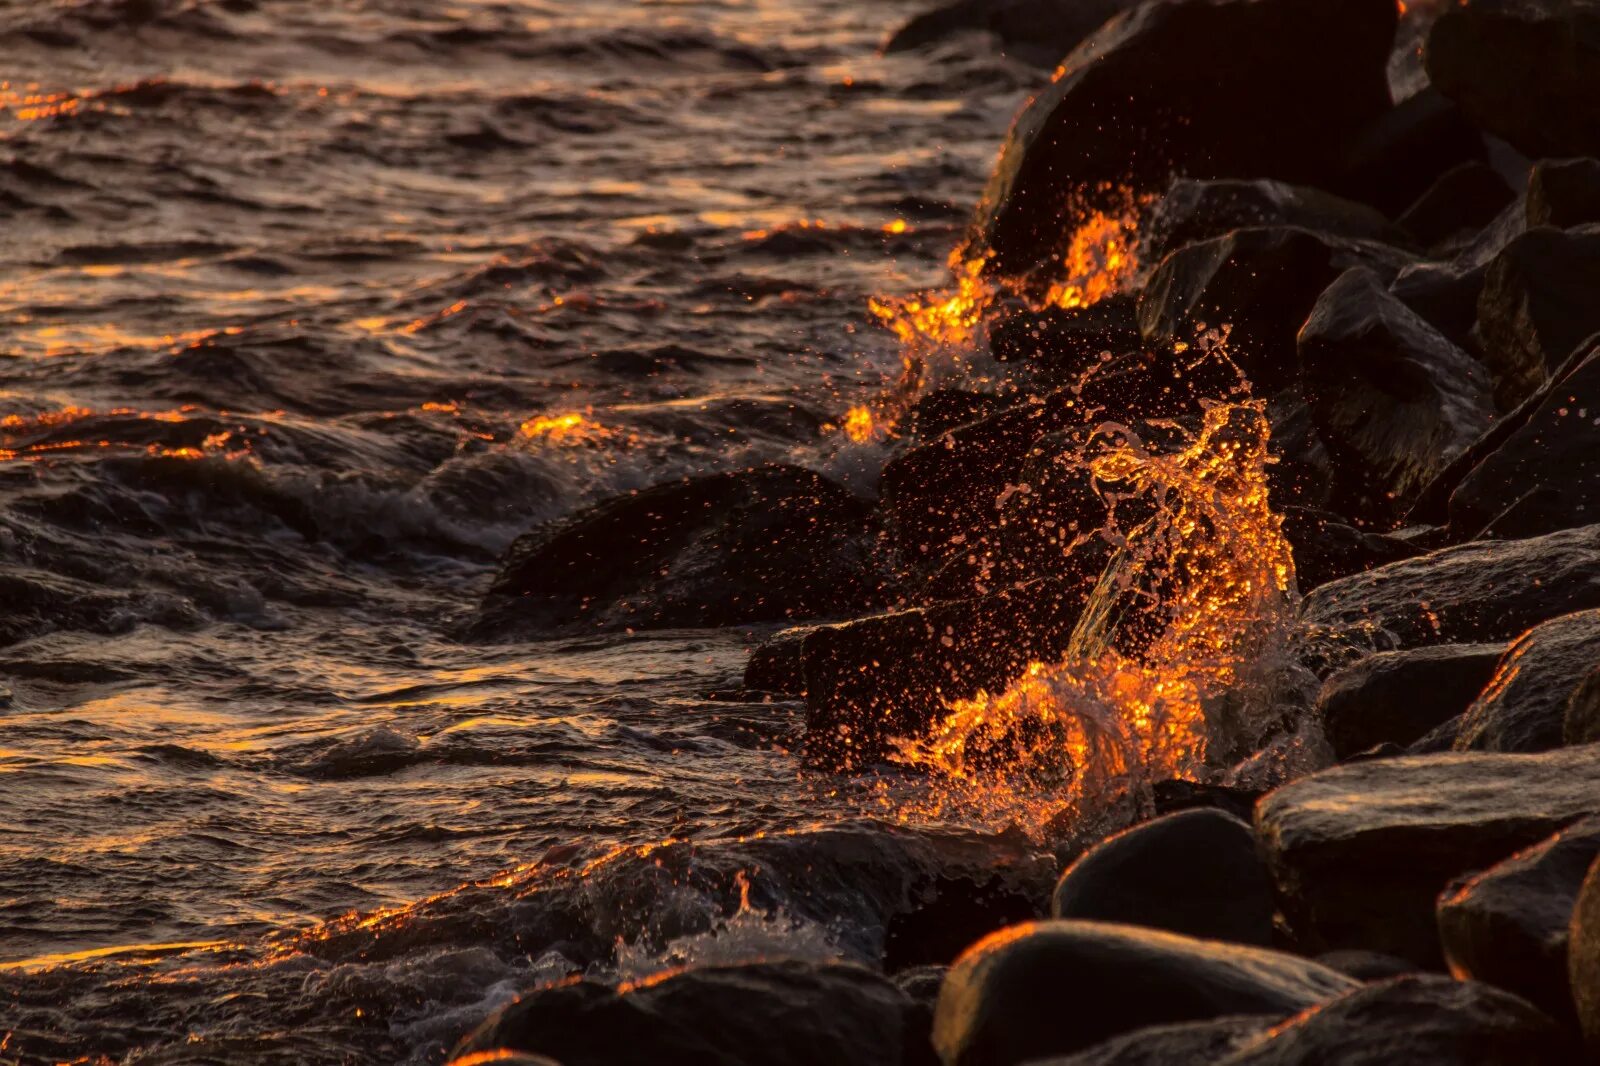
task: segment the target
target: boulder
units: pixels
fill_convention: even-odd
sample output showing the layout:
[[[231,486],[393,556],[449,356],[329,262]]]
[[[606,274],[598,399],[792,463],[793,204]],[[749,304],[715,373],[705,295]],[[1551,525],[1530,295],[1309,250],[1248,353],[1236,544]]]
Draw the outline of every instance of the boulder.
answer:
[[[1342,761],[1382,743],[1406,746],[1462,714],[1489,682],[1505,650],[1504,644],[1453,644],[1373,654],[1332,675],[1324,683],[1317,699],[1317,711],[1335,757]]]
[[[1407,244],[1407,236],[1375,208],[1318,189],[1270,180],[1223,179],[1208,181],[1181,178],[1175,180],[1141,226],[1140,257],[1154,263],[1180,247],[1220,237],[1236,229],[1289,226],[1331,236],[1398,244]]]
[[[1496,399],[1502,410],[1511,410],[1551,379],[1581,343],[1600,330],[1600,303],[1592,297],[1600,283],[1600,226],[1567,230],[1539,227],[1517,236],[1490,262],[1479,298],[1476,330],[1485,363],[1493,379]]]
[[[1211,1066],[1416,1066],[1520,1066],[1571,1061],[1571,1042],[1546,1015],[1512,994],[1484,984],[1458,981],[1443,976],[1417,974],[1366,985],[1276,1027],[1232,1054],[1212,1061]]]
[[[1089,369],[1113,357],[1137,351],[1140,343],[1134,295],[1117,293],[1084,307],[1064,308],[1054,305],[1038,308],[1025,305],[1003,308],[989,327],[990,354],[1003,363],[1025,363],[1035,382],[1053,389],[1075,385]]]
[[[1339,195],[1373,206],[1390,218],[1400,214],[1421,196],[1446,172],[1461,163],[1484,160],[1487,154],[1483,138],[1452,101],[1430,87],[1422,87],[1356,131],[1340,149],[1337,173],[1325,186]]]
[[[912,408],[905,422],[907,435],[919,441],[931,440],[959,427],[988,418],[1008,405],[1000,398],[991,394],[973,392],[952,388],[938,388],[923,396]]]
[[[934,1044],[945,1066],[1010,1066],[1053,1055],[1066,1055],[1147,1026],[1207,1020],[1238,1014],[1290,1015],[1351,989],[1356,982],[1311,961],[1263,949],[1196,939],[1164,932],[1105,922],[1056,921],[1024,924],[995,934],[972,946],[952,967],[941,992],[934,1020]]]
[[[906,1052],[906,1025],[913,1003],[885,977],[852,964],[793,961],[766,961],[741,965],[712,966],[667,973],[615,988],[591,979],[577,979],[532,990],[494,1014],[455,1047],[454,1057],[501,1048],[548,1055],[569,1066],[632,1066],[644,1052],[654,1062],[735,1066],[758,1062],[775,1066],[880,1066],[899,1063]]]
[[[1600,858],[1591,865],[1582,887],[1571,922],[1568,964],[1575,1008],[1592,1059],[1600,1059]]]
[[[1497,668],[1493,679],[1468,709],[1462,721],[1455,746],[1458,751],[1542,752],[1563,745],[1564,722],[1570,701],[1587,674],[1600,659],[1600,610],[1588,610],[1552,619],[1533,628],[1513,641]]]
[[[1572,916],[1586,873],[1600,853],[1600,818],[1588,818],[1493,866],[1453,883],[1438,901],[1437,920],[1446,960],[1455,976],[1490,983],[1527,999],[1558,1020],[1573,1020],[1573,1002],[1568,970],[1568,944]]]
[[[1396,219],[1397,225],[1423,247],[1433,248],[1455,244],[1464,234],[1473,235],[1491,223],[1517,196],[1500,174],[1482,160],[1471,160],[1459,164],[1442,174],[1432,186]]]
[[[1564,741],[1568,746],[1600,742],[1600,664],[1590,670],[1571,696],[1564,721]]]
[[[1563,370],[1529,402],[1502,420],[1493,437],[1472,448],[1469,456],[1477,461],[1460,477],[1449,496],[1448,511],[1451,535],[1461,540],[1483,536],[1526,537],[1588,524],[1600,514],[1600,349],[1598,345],[1576,357],[1582,361]]]
[[[743,678],[743,687],[748,690],[788,695],[804,695],[804,680],[802,650],[804,639],[816,627],[800,626],[783,630],[770,636],[751,651]]]
[[[1341,486],[1336,506],[1341,512],[1392,523],[1450,460],[1468,448],[1489,427],[1494,413],[1483,368],[1385,289],[1383,282],[1370,270],[1359,268],[1345,272],[1318,298],[1297,338],[1304,392]]]
[[[1485,867],[1552,834],[1576,819],[1600,812],[1600,746],[1591,745],[1534,755],[1464,753],[1367,760],[1312,774],[1269,793],[1257,806],[1255,821],[1278,890],[1279,906],[1298,944],[1315,951],[1351,948],[1391,953],[1427,967],[1439,964],[1442,954],[1433,916],[1436,898],[1452,878]]]
[[[1418,972],[1417,966],[1408,960],[1377,952],[1347,949],[1322,953],[1316,957],[1316,961],[1360,981],[1367,982],[1381,981]]]
[[[1530,171],[1526,204],[1526,217],[1529,228],[1547,226],[1563,229],[1600,223],[1600,160],[1592,158],[1573,158],[1569,159],[1547,159],[1537,162]]]
[[[1474,0],[1469,4],[1451,4],[1434,24],[1427,41],[1424,61],[1432,85],[1459,104],[1471,121],[1532,157],[1600,155],[1600,5],[1591,0]]]
[[[558,633],[631,628],[700,627],[859,614],[883,603],[882,578],[873,556],[874,525],[868,504],[814,472],[791,466],[769,465],[739,472],[704,476],[656,486],[598,504],[520,536],[510,547],[466,635],[479,640],[517,639]]]
[[[1546,619],[1600,606],[1600,524],[1524,540],[1470,543],[1397,562],[1326,584],[1310,592],[1302,602],[1301,619],[1317,638],[1310,648],[1345,647],[1388,650],[1452,643],[1507,641]]]
[[[1459,348],[1475,352],[1475,341],[1472,335],[1476,322],[1478,299],[1487,270],[1486,266],[1468,266],[1447,262],[1422,262],[1403,267],[1390,285],[1390,292]]]
[[[1248,823],[1217,809],[1194,809],[1157,818],[1106,839],[1081,856],[1065,871],[1053,894],[1052,917],[1117,922],[1204,938],[1264,946],[1272,944],[1272,884]]]
[[[1078,1053],[1031,1061],[1030,1066],[1200,1066],[1218,1061],[1273,1026],[1279,1019],[1271,1015],[1236,1015],[1196,1022],[1152,1026],[1110,1039]]]
[[[1023,109],[1007,140],[976,215],[974,251],[990,253],[989,268],[1011,276],[1025,273],[1059,252],[1076,216],[1100,199],[1125,200],[1126,192],[1159,191],[1179,172],[1195,178],[1266,177],[1313,185],[1333,170],[1338,144],[1388,109],[1386,63],[1396,24],[1396,8],[1386,0],[1215,0],[1207,3],[1146,3],[1110,21],[1067,56],[1054,80]]]
[[[1052,68],[1086,37],[1122,10],[1132,6],[1138,0],[953,0],[912,17],[889,37],[882,49],[889,54],[943,42],[958,34],[980,32],[993,35],[1007,54],[1037,66]]]

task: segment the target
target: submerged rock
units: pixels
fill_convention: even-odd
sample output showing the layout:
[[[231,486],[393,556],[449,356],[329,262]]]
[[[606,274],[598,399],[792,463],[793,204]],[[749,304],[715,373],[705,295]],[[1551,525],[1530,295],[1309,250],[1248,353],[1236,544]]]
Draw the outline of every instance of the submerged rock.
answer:
[[[884,52],[893,53],[942,42],[959,33],[984,32],[995,36],[1007,54],[1036,65],[1049,68],[1117,13],[1135,4],[1138,0],[957,0],[941,4],[915,16],[894,32],[884,44]]]
[[[1490,263],[1479,299],[1477,330],[1486,365],[1494,379],[1495,398],[1503,410],[1510,410],[1552,379],[1580,344],[1600,330],[1600,305],[1592,296],[1600,285],[1600,230],[1599,226],[1566,231],[1543,227],[1530,230],[1510,242]]]
[[[1571,922],[1568,966],[1576,1012],[1591,1056],[1600,1056],[1600,859],[1596,859],[1585,878]]]
[[[1390,293],[1372,271],[1360,268],[1345,272],[1319,296],[1297,339],[1305,394],[1340,483],[1340,511],[1382,520],[1395,520],[1446,464],[1489,428],[1494,412],[1483,368]]]
[[[991,269],[1021,275],[1059,251],[1077,213],[1106,196],[1112,187],[1160,191],[1178,171],[1195,178],[1268,177],[1314,185],[1334,168],[1338,143],[1384,112],[1389,102],[1385,67],[1396,24],[1395,7],[1386,0],[1217,0],[1203,4],[1144,4],[1109,22],[1064,59],[1059,75],[1025,109],[1014,126],[978,210],[976,251],[992,252]]]
[[[1312,950],[1355,948],[1394,954],[1428,967],[1441,961],[1441,949],[1433,918],[1435,899],[1453,877],[1485,867],[1587,815],[1600,813],[1600,744],[1535,755],[1455,754],[1380,759],[1349,764],[1304,777],[1266,796],[1256,808],[1256,826],[1276,882],[1281,909],[1298,943]]]
[[[1335,756],[1342,761],[1381,744],[1408,745],[1462,714],[1489,682],[1506,648],[1501,643],[1427,647],[1369,655],[1326,679],[1317,698],[1317,712]]]
[[[1465,713],[1455,745],[1458,751],[1538,752],[1561,746],[1568,705],[1588,672],[1600,661],[1600,610],[1588,610],[1556,618],[1531,629],[1513,642],[1498,666],[1493,680]]]
[[[1437,919],[1446,960],[1456,976],[1487,982],[1522,996],[1559,1020],[1570,1020],[1574,1014],[1568,968],[1568,946],[1572,915],[1587,871],[1600,853],[1600,818],[1589,818],[1566,828],[1531,848],[1450,886],[1438,901]]]
[[[778,1066],[881,1066],[900,1063],[907,1052],[912,1001],[885,977],[851,964],[774,961],[727,966],[711,966],[666,974],[615,988],[587,978],[532,990],[494,1014],[455,1048],[455,1057],[500,1048],[547,1054],[570,1066],[630,1066],[646,1055],[651,1061],[731,1066],[758,1062]]]
[[[1252,829],[1245,821],[1218,810],[1197,809],[1168,815],[1131,828],[1096,845],[1067,868],[1055,890],[1051,917],[1118,922],[1199,937],[1264,946],[1272,944],[1272,886],[1267,870],[1258,855]]]
[[[711,475],[660,485],[606,501],[521,536],[508,551],[467,635],[480,640],[516,639],[558,632],[722,625],[857,614],[882,604],[882,577],[872,557],[873,520],[867,503],[811,471],[791,466],[771,465],[734,473]]]
[[[945,1066],[1008,1066],[1077,1051],[1147,1026],[1214,1019],[1230,1015],[1259,1014],[1283,1018],[1355,987],[1355,981],[1310,961],[1276,952],[1105,922],[1054,921],[1013,927],[977,943],[952,966],[940,996],[934,1023],[934,1044]]]

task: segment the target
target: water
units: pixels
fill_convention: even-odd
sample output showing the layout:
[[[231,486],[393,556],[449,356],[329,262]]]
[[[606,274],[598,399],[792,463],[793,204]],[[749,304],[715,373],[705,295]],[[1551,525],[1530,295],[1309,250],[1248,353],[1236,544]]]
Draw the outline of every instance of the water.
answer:
[[[880,454],[828,428],[895,369],[897,343],[866,314],[867,297],[935,284],[1015,107],[1039,73],[969,49],[879,59],[874,48],[916,2],[737,0],[416,3],[405,0],[18,0],[0,9],[0,205],[6,236],[0,285],[0,676],[0,1062],[439,1062],[447,1045],[519,986],[580,967],[614,973],[762,949],[863,958],[882,948],[886,909],[848,884],[805,883],[793,870],[867,846],[919,871],[919,848],[982,848],[978,837],[901,837],[858,820],[884,813],[869,789],[803,773],[793,755],[800,707],[731,700],[754,632],[673,632],[482,648],[446,636],[486,587],[498,552],[523,528],[632,486],[781,456],[869,488]],[[625,848],[669,840],[697,873],[658,886],[655,861]]]

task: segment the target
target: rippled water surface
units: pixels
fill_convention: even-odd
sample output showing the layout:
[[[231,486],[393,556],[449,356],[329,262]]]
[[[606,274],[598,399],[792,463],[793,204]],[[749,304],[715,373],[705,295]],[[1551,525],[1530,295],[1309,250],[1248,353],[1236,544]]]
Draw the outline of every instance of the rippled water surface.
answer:
[[[801,709],[732,698],[753,634],[674,632],[483,648],[449,640],[513,535],[599,497],[672,477],[784,456],[869,489],[877,456],[846,444],[830,425],[892,367],[894,340],[867,322],[866,297],[935,283],[1013,110],[1038,73],[968,49],[879,59],[875,46],[916,4],[833,0],[407,2],[403,0],[18,0],[0,7],[0,258],[0,727],[0,1061],[428,1062],[513,989],[606,954],[613,969],[658,964],[673,927],[642,948],[641,930],[672,909],[601,877],[650,841],[767,840],[766,866],[781,869],[785,833],[874,814],[876,803],[840,782],[806,777],[790,753]],[[839,935],[793,919],[742,933],[841,951]],[[798,892],[767,885],[772,912],[806,910]]]

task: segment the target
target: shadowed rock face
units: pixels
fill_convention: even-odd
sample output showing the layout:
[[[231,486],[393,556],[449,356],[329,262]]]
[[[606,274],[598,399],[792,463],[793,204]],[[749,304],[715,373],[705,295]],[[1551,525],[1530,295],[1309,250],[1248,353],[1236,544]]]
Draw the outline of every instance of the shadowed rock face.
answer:
[[[980,239],[993,253],[992,267],[1006,273],[1023,273],[1055,253],[1078,200],[1093,200],[1104,184],[1160,190],[1178,170],[1192,177],[1269,177],[1312,184],[1333,169],[1338,143],[1389,107],[1386,66],[1397,14],[1388,0],[1222,0],[1205,4],[1146,4],[1108,23],[1064,60],[1061,75],[1018,117],[975,220]]]
[[[1532,227],[1549,226],[1564,229],[1600,222],[1600,160],[1592,158],[1540,160],[1530,171],[1526,208],[1528,224]]]
[[[1220,1060],[1272,1027],[1279,1019],[1270,1015],[1238,1015],[1197,1022],[1153,1026],[1105,1041],[1079,1053],[1034,1061],[1030,1066],[1174,1066],[1178,1064],[1209,1064]]]
[[[1458,754],[1363,761],[1314,774],[1269,793],[1256,808],[1256,823],[1278,890],[1281,908],[1298,942],[1313,949],[1356,948],[1388,952],[1429,966],[1442,957],[1433,918],[1435,899],[1451,878],[1489,865],[1585,816],[1600,812],[1600,744],[1535,755]]]
[[[1181,178],[1174,181],[1143,226],[1141,256],[1153,262],[1186,245],[1216,238],[1239,228],[1289,226],[1331,236],[1379,241],[1399,245],[1407,244],[1407,236],[1375,208],[1314,188],[1270,180],[1221,179],[1208,181]]]
[[[1591,1055],[1600,1055],[1600,857],[1591,866],[1583,884],[1571,923],[1568,964],[1574,1002],[1582,1030]]]
[[[1509,243],[1489,264],[1478,305],[1477,332],[1487,367],[1493,378],[1496,399],[1502,410],[1511,410],[1558,374],[1578,346],[1600,329],[1600,307],[1592,297],[1600,283],[1600,225],[1568,231],[1543,227],[1530,230]]]
[[[1563,616],[1541,624],[1519,637],[1510,647],[1490,683],[1464,715],[1455,747],[1459,751],[1539,752],[1562,746],[1563,729],[1569,703],[1587,674],[1600,660],[1600,609]]]
[[[1370,655],[1328,678],[1318,695],[1317,710],[1326,735],[1336,757],[1345,759],[1384,743],[1407,745],[1463,713],[1488,683],[1506,648],[1498,643],[1436,646]]]
[[[946,1066],[1008,1066],[1086,1049],[1103,1040],[1149,1026],[1243,1014],[1286,1016],[1356,987],[1354,981],[1316,963],[1281,953],[1104,922],[1055,921],[1018,926],[982,940],[957,961],[947,976],[935,1014],[934,1045]]]

